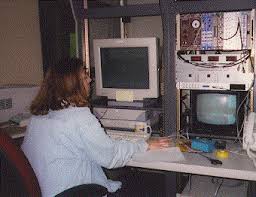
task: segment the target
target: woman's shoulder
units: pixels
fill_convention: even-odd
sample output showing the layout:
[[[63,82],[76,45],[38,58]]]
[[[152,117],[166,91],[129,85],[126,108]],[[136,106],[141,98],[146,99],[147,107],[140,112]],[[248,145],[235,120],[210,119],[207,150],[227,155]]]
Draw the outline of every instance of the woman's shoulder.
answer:
[[[51,110],[49,111],[49,115],[54,115],[56,116],[69,114],[70,116],[70,113],[89,113],[90,111],[91,110],[87,107],[76,107],[68,106],[70,107],[58,110]]]
[[[49,117],[52,118],[63,119],[67,120],[71,120],[76,119],[76,120],[80,119],[84,119],[84,118],[88,119],[88,118],[93,116],[89,108],[87,107],[71,107],[70,105],[70,107],[63,109],[59,110],[55,110],[49,111]]]

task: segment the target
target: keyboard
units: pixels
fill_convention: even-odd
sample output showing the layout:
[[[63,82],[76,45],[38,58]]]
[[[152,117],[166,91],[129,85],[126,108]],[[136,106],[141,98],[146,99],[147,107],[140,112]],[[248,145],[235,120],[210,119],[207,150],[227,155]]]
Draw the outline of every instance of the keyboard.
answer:
[[[111,138],[117,140],[126,140],[130,141],[135,142],[142,139],[145,140],[147,140],[150,136],[151,135],[143,132],[135,132],[129,131],[117,130],[107,129],[106,132],[109,136]]]

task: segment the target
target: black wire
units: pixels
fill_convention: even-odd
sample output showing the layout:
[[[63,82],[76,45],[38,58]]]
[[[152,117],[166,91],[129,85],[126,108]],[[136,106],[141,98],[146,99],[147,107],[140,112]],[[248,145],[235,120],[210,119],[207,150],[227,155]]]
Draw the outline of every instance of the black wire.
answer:
[[[189,108],[185,102],[183,100],[182,103],[185,107],[185,110],[189,110]]]
[[[105,110],[101,116],[101,117],[98,118],[101,119],[105,116],[105,115],[108,110],[108,108],[106,109]]]
[[[237,34],[239,30],[240,26],[240,21],[238,17],[238,22],[236,31],[232,36],[228,38],[224,38],[220,37],[220,39],[225,40],[229,40],[235,37]]]
[[[244,182],[240,180],[235,180],[238,182],[233,184],[228,184],[226,183],[224,184],[225,179],[221,178],[212,177],[211,182],[214,184],[220,184],[223,180],[223,182],[222,186],[227,187],[232,187],[230,188],[234,187],[238,187],[241,186]]]

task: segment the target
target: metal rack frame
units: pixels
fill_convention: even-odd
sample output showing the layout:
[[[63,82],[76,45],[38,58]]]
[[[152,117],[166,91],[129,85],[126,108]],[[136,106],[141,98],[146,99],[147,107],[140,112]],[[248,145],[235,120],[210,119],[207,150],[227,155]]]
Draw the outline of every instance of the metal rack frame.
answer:
[[[209,12],[236,11],[256,9],[256,0],[209,0],[187,1],[163,0],[159,0],[159,4],[143,4],[119,6],[112,7],[94,8],[84,9],[79,0],[72,0],[78,17],[82,19],[99,18],[106,18],[130,16],[130,17],[141,16],[161,16],[163,28],[163,55],[164,59],[163,62],[165,71],[164,74],[164,87],[163,106],[162,106],[164,114],[164,129],[166,135],[175,134],[177,126],[176,123],[177,118],[176,111],[176,99],[175,72],[175,49],[176,45],[175,42],[176,34],[175,19],[177,14]],[[256,105],[254,102],[254,111],[256,111]],[[254,98],[256,98],[256,91],[254,91]],[[256,90],[256,85],[254,85],[254,90]]]

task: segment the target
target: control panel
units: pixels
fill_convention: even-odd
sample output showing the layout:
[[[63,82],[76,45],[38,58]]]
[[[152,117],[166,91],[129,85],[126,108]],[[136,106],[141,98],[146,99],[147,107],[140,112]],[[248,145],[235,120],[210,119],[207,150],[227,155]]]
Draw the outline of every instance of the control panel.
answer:
[[[191,14],[181,14],[177,22],[179,23],[179,31],[178,35],[180,39],[180,50],[203,50],[222,49],[226,50],[245,49],[250,47],[249,38],[251,34],[251,25],[252,15],[250,11],[245,11],[241,12],[219,12],[213,13]]]
[[[181,89],[230,90],[246,91],[251,88],[254,80],[254,61],[253,36],[253,20],[255,17],[254,11],[243,11],[241,12],[225,12],[211,13],[189,14],[184,14],[177,16],[177,34],[178,38],[177,42],[176,59],[176,88]]]

